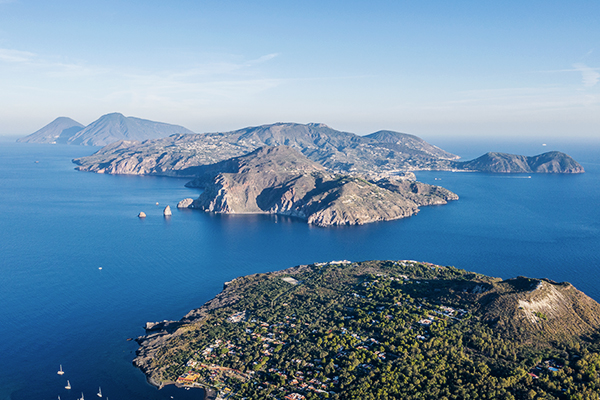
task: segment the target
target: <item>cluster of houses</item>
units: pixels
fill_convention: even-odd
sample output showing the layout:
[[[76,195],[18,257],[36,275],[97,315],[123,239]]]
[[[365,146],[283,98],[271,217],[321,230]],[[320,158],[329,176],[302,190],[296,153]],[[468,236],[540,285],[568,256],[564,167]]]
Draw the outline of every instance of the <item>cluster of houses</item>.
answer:
[[[549,359],[542,362],[534,367],[528,374],[534,379],[538,379],[540,374],[545,373],[557,372],[565,366],[553,359]]]
[[[427,328],[433,324],[437,318],[442,317],[450,318],[455,320],[459,320],[469,313],[465,310],[456,308],[447,305],[435,306],[437,307],[425,306],[429,309],[427,315],[418,321],[419,326]],[[406,275],[392,276],[379,273],[376,280],[366,281],[361,284],[362,287],[368,288],[376,287],[380,280],[412,282],[419,285],[421,281],[413,280]],[[430,336],[426,330],[425,332],[415,334],[418,340],[427,340]],[[417,263],[414,261],[405,260],[407,261],[395,262],[396,265],[406,266],[410,263]],[[362,299],[367,297],[358,293],[352,293],[351,296]],[[382,317],[388,319],[394,318],[390,313]],[[440,268],[433,264],[425,263],[421,263],[428,265],[432,268]],[[397,301],[394,305],[398,307],[402,306],[402,302]],[[380,306],[376,309],[382,312],[386,307]],[[378,320],[371,320],[372,324],[380,323]],[[423,304],[418,304],[417,308],[422,310]],[[353,318],[352,316],[347,316],[343,319],[348,319]],[[373,312],[369,312],[371,315]]]

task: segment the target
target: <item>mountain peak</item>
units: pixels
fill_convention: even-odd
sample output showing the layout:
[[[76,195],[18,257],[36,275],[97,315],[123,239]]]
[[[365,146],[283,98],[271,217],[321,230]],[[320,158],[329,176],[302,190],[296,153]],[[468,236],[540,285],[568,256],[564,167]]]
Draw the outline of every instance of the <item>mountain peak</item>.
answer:
[[[134,117],[127,117],[120,113],[114,112],[102,116],[69,140],[69,144],[75,144],[99,146],[106,145],[121,140],[126,140],[141,141],[166,137],[175,134],[189,134],[194,133],[189,130],[181,126],[147,120]]]
[[[17,142],[28,143],[45,143],[54,144],[67,143],[68,140],[84,128],[84,126],[78,122],[68,117],[59,117],[37,131],[23,138],[18,139]]]

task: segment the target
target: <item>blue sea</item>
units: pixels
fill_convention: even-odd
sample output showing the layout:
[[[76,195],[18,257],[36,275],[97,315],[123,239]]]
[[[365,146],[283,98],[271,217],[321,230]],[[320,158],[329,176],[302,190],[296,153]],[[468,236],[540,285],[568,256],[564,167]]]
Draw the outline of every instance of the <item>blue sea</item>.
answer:
[[[174,208],[180,199],[198,196],[199,190],[184,187],[186,180],[160,177],[116,176],[76,172],[70,159],[91,154],[96,148],[85,147],[0,143],[0,400],[76,399],[82,395],[93,399],[99,388],[111,400],[202,398],[202,391],[158,390],[147,384],[142,373],[131,365],[137,345],[128,339],[144,334],[143,325],[148,321],[179,318],[218,294],[224,282],[240,275],[278,270],[301,264],[333,260],[410,259],[449,265],[503,278],[522,275],[570,282],[595,299],[600,301],[600,147],[572,145],[562,148],[582,163],[587,172],[580,175],[497,175],[477,173],[419,172],[416,177],[423,182],[441,185],[459,194],[460,200],[447,205],[423,208],[419,214],[407,219],[355,227],[315,228],[300,220],[275,216],[237,215],[227,216]],[[508,149],[489,148],[460,150],[460,145],[442,146],[469,159],[491,149],[537,155],[546,149],[524,147]],[[167,204],[174,210],[171,218],[163,218],[162,211]],[[136,218],[140,210],[148,214],[146,219]],[[65,373],[62,377],[56,373],[61,363]],[[68,378],[73,389],[64,389]]]

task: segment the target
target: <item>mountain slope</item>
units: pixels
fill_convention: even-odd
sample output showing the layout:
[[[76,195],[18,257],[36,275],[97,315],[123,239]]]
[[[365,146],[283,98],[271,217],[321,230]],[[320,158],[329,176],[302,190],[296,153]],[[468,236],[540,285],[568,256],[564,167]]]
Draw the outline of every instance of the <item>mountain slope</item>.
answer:
[[[103,116],[86,127],[68,140],[68,144],[82,145],[103,146],[121,140],[133,140],[140,141],[165,137],[174,134],[188,134],[193,132],[181,126],[158,122],[132,117],[126,117],[119,113],[111,113]]]
[[[413,153],[421,154],[427,156],[450,160],[454,160],[459,158],[458,156],[454,155],[426,142],[422,139],[414,135],[385,130],[383,130],[364,136],[378,143],[378,146],[385,147],[394,151],[408,154]]]
[[[17,142],[28,143],[38,143],[61,144],[65,144],[71,138],[83,129],[84,129],[84,126],[78,122],[68,117],[59,117],[50,123],[37,131],[25,137],[18,139]]]

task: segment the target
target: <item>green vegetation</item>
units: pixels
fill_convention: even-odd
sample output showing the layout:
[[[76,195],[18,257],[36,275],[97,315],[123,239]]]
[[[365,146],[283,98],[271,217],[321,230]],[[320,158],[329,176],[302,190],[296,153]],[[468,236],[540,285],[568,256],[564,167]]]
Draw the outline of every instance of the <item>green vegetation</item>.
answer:
[[[271,274],[260,274],[239,278],[228,284],[222,298],[234,299],[219,306],[206,307],[201,318],[186,323],[172,334],[165,334],[164,343],[152,357],[153,366],[145,372],[158,381],[214,387],[234,398],[283,399],[296,392],[298,398],[361,399],[597,399],[600,391],[600,347],[597,343],[598,326],[581,324],[577,334],[552,322],[557,318],[569,321],[570,315],[533,312],[543,323],[531,321],[532,311],[525,310],[518,304],[532,305],[546,292],[559,291],[561,302],[573,301],[573,309],[582,310],[577,316],[598,312],[597,304],[568,285],[524,278],[506,281],[453,268],[409,261],[374,261],[361,263],[330,263],[299,267]]]

